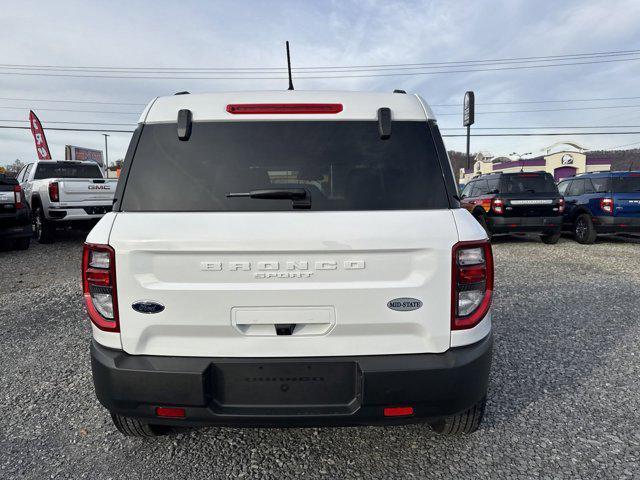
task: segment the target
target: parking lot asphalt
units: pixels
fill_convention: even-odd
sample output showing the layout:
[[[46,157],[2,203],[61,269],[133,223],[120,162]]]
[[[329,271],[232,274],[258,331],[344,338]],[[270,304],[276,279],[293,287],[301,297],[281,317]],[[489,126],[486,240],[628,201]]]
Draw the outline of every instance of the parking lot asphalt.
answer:
[[[91,329],[84,313],[79,282],[82,233],[68,233],[54,245],[34,245],[26,252],[0,251],[0,478],[151,478],[155,479],[210,478],[459,478],[640,478],[640,244],[616,239],[602,240],[588,247],[563,238],[557,246],[530,239],[498,239],[493,243],[496,262],[496,292],[493,311],[495,339],[494,360],[485,422],[476,434],[460,437],[440,437],[426,426],[281,429],[240,429],[208,428],[156,439],[128,439],[119,434],[93,394],[88,349]]]

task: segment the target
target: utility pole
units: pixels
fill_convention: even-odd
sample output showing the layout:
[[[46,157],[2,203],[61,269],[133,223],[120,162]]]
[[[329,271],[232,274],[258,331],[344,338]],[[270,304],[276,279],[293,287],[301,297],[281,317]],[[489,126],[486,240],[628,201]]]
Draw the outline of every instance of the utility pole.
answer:
[[[107,140],[110,135],[108,134],[102,134],[105,138],[105,175],[107,172],[109,167],[108,154],[108,140]]]

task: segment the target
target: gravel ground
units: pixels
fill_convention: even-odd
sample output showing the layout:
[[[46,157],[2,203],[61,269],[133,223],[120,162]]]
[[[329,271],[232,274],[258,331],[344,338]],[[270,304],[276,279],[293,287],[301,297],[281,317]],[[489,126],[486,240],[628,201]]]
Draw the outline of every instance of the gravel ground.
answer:
[[[479,433],[453,439],[435,435],[426,426],[301,429],[203,429],[176,436],[145,440],[121,437],[93,394],[88,353],[90,330],[82,308],[79,280],[82,234],[68,234],[54,246],[33,245],[27,252],[0,251],[0,478],[278,478],[608,478],[640,478],[640,301],[640,244],[611,239],[586,247],[567,239],[552,247],[535,240],[511,239],[495,241],[497,292],[494,305],[495,353],[486,419]]]

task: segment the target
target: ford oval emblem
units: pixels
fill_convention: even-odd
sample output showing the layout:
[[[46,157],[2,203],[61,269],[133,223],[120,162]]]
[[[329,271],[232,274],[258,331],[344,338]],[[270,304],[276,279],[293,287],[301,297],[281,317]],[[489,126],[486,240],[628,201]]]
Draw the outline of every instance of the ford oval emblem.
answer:
[[[148,314],[152,314],[159,313],[163,311],[165,307],[161,304],[153,301],[144,300],[142,301],[138,301],[132,304],[132,308],[136,311],[140,313]]]
[[[398,298],[391,300],[387,303],[388,308],[397,311],[412,311],[421,308],[423,304],[422,300],[406,297]]]

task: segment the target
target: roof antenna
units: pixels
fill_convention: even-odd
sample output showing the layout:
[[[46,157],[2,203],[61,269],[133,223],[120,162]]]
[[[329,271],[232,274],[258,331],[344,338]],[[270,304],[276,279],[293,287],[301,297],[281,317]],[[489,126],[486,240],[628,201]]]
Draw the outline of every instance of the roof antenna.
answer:
[[[291,66],[290,57],[289,43],[290,42],[286,41],[286,47],[287,61],[288,73],[289,83],[288,90],[289,90],[293,91],[294,89],[292,78]]]

